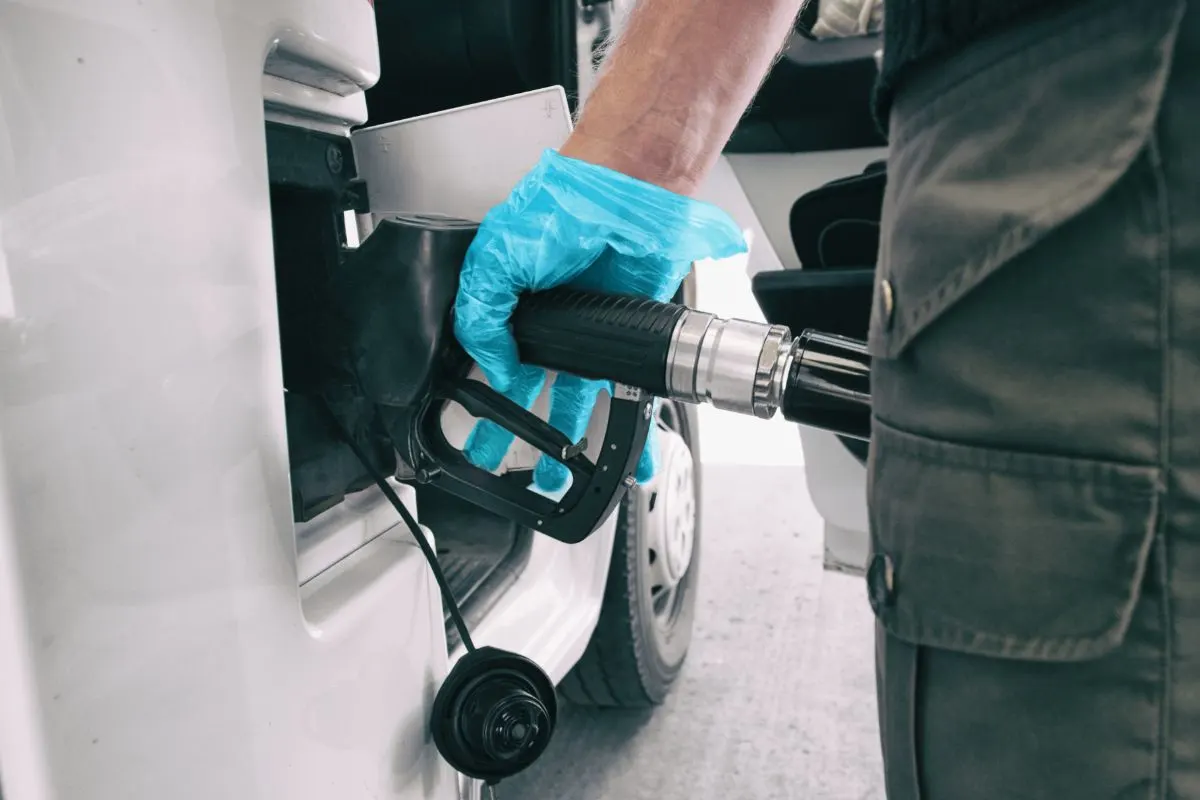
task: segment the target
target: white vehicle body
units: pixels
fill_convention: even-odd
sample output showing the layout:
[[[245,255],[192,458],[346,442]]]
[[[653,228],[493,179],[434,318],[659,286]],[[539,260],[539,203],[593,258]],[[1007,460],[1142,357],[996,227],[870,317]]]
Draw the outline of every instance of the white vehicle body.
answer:
[[[0,2],[0,644],[0,781],[9,800],[389,797],[435,800],[460,796],[457,776],[440,760],[426,733],[430,704],[449,663],[440,597],[421,553],[381,496],[370,490],[305,526],[292,521],[263,119],[336,134],[368,120],[364,92],[380,70],[374,14],[368,0],[287,0],[6,2]],[[476,641],[525,653],[558,681],[582,655],[599,613],[615,523],[573,548],[538,536],[520,577],[472,633]]]

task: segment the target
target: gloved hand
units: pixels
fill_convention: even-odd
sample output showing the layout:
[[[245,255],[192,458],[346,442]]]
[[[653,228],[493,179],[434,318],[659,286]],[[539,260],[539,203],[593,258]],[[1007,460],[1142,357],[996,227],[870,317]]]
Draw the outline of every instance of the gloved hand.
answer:
[[[520,364],[508,321],[521,293],[567,284],[592,290],[645,296],[664,302],[672,300],[695,260],[730,257],[747,249],[738,225],[720,209],[595,164],[562,156],[549,149],[506,199],[487,214],[465,258],[455,308],[455,334],[469,355],[479,364],[491,386],[527,409],[541,392],[547,375],[543,369]],[[559,373],[551,390],[549,423],[577,444],[584,435],[599,391],[612,384]],[[463,452],[474,465],[490,470],[497,469],[515,436],[496,424],[483,419],[471,432]],[[546,492],[558,492],[565,486],[570,471],[544,454],[534,470],[535,486]],[[657,468],[657,428],[653,425],[636,474],[640,483],[652,478]]]

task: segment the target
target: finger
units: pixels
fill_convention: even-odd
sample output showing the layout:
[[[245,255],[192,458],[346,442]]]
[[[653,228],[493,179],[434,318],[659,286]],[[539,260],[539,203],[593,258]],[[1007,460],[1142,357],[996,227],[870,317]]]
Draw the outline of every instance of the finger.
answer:
[[[472,243],[464,263],[454,307],[454,332],[462,347],[482,369],[490,384],[499,391],[506,392],[516,379],[519,370],[517,347],[509,328],[509,320],[518,300],[518,289],[507,276],[510,271],[509,259],[494,236],[481,235]]]
[[[556,378],[551,393],[548,421],[550,425],[564,434],[573,444],[578,444],[585,435],[599,391],[607,382],[580,378],[572,375],[559,373]],[[535,466],[534,481],[538,488],[548,492],[557,492],[565,486],[570,473],[562,463],[544,454]]]
[[[498,469],[516,438],[514,434],[492,420],[483,419],[476,424],[468,436],[463,452],[468,461],[478,467],[491,471]],[[515,378],[507,391],[501,393],[522,407],[528,409],[541,392],[546,378],[545,371],[536,367],[519,366]]]
[[[692,270],[692,262],[674,262],[627,256],[611,250],[604,254],[578,278],[572,282],[572,286],[601,291],[617,291],[621,293],[643,296],[662,302],[669,302],[674,298],[679,287]]]
[[[553,495],[562,491],[567,485],[570,478],[570,471],[566,466],[544,454],[539,459],[534,471],[534,486],[543,493]]]
[[[640,485],[651,480],[657,473],[660,462],[660,431],[657,422],[657,410],[659,401],[656,397],[654,404],[656,414],[651,419],[645,445],[637,466],[636,479]]]

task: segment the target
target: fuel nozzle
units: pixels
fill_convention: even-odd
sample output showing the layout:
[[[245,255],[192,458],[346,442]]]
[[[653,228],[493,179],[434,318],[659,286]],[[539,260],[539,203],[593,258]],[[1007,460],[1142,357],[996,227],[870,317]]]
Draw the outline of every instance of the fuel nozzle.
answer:
[[[865,342],[842,336],[806,330],[793,340],[791,362],[784,374],[780,409],[785,418],[794,422],[828,430],[850,438],[869,441],[871,429],[870,359]]]
[[[704,312],[687,309],[674,329],[667,360],[667,397],[693,403],[711,402],[715,407],[768,419],[780,411],[790,421],[831,429],[848,436],[869,440],[870,360],[865,343],[845,337],[807,330],[794,337],[787,327],[741,320],[726,320]]]
[[[523,298],[514,317],[514,332],[523,362],[640,388],[662,397],[695,404],[708,403],[722,409],[766,419],[780,412],[790,421],[862,440],[870,439],[870,358],[864,341],[806,329],[796,336],[785,326],[719,317],[682,306],[635,298],[559,289]]]

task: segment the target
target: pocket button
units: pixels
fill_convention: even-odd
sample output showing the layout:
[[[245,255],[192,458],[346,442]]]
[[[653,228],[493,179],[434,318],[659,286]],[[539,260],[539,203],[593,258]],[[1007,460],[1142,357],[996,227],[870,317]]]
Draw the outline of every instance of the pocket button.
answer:
[[[880,283],[880,289],[879,306],[882,314],[882,318],[885,325],[890,325],[893,317],[895,304],[894,288],[889,280],[883,279]]]
[[[871,559],[867,572],[867,581],[870,604],[874,610],[878,611],[891,605],[894,599],[895,591],[895,574],[894,565],[890,556],[883,554],[876,554]]]

